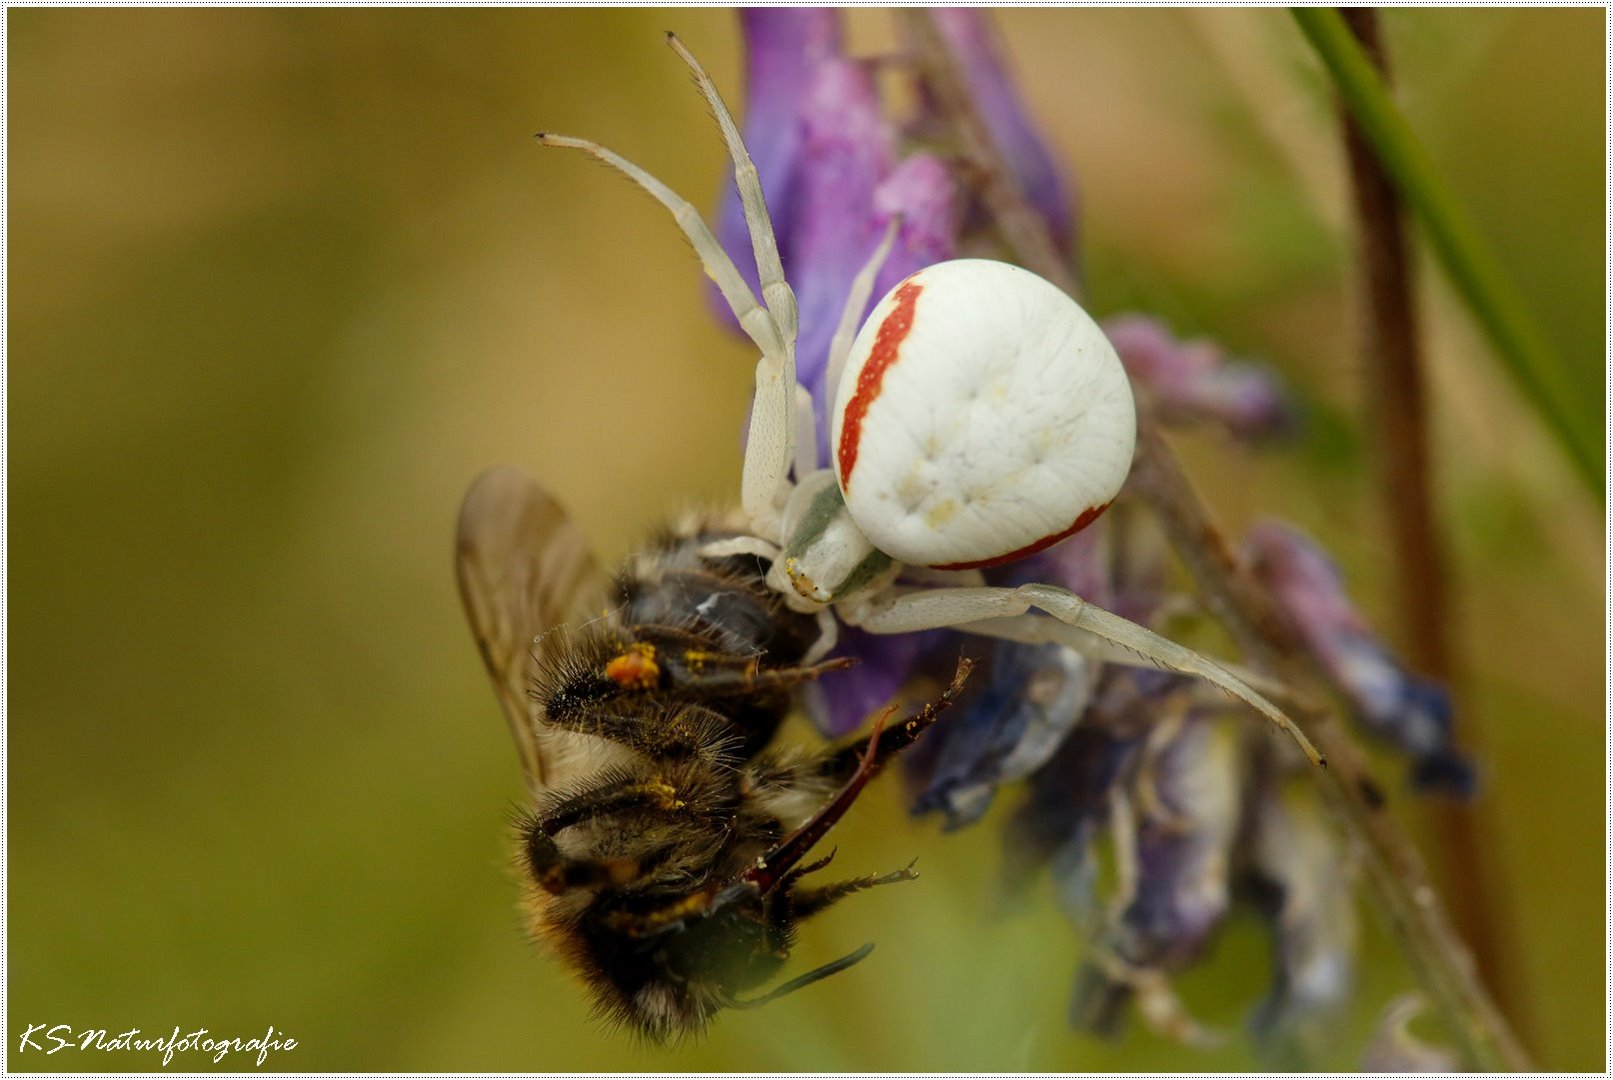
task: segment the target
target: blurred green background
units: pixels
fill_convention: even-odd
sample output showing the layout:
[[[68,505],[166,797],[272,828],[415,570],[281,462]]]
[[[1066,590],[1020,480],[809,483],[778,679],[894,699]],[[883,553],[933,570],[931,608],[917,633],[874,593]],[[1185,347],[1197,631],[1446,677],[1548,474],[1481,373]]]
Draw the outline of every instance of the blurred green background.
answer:
[[[741,64],[736,20],[727,11],[136,11],[9,10],[9,1013],[12,1068],[155,1069],[145,1054],[18,1056],[15,1035],[29,1022],[253,1035],[271,1023],[302,1044],[269,1063],[288,1069],[1081,1070],[1248,1067],[1245,1042],[1195,1055],[1136,1031],[1116,1046],[1073,1036],[1062,1019],[1080,949],[1044,890],[1004,901],[995,820],[955,837],[904,818],[896,783],[881,784],[837,838],[847,868],[883,870],[920,855],[924,878],[838,908],[804,935],[800,969],[876,939],[880,949],[858,970],[753,1014],[726,1015],[702,1044],[658,1052],[591,1025],[577,989],[521,939],[503,817],[521,790],[513,753],[457,607],[449,556],[458,496],[482,465],[512,461],[544,479],[614,558],[672,508],[734,493],[751,355],[707,318],[695,261],[660,209],[596,166],[534,147],[531,132],[548,127],[606,140],[703,205],[714,200],[724,161],[708,116],[659,32],[675,26],[736,99]],[[1328,540],[1372,616],[1393,628],[1387,534],[1372,478],[1341,156],[1321,72],[1282,11],[1003,11],[1000,22],[1033,109],[1082,186],[1093,309],[1145,308],[1279,366],[1309,404],[1312,424],[1298,447],[1257,454],[1196,434],[1177,445],[1227,526],[1281,513]],[[1463,715],[1487,748],[1479,821],[1505,913],[1506,996],[1543,1067],[1599,1071],[1604,1065],[1603,516],[1523,407],[1446,287],[1424,269],[1440,520],[1452,552]],[[1604,384],[1602,11],[1395,11],[1384,16],[1409,116],[1592,394]],[[1266,980],[1264,940],[1239,919],[1183,989],[1205,1020],[1236,1031]],[[1378,919],[1368,914],[1360,999],[1333,1065],[1347,1067],[1386,997],[1412,983]],[[884,14],[851,15],[858,48],[891,43]],[[1394,786],[1397,811],[1418,827],[1421,811]]]

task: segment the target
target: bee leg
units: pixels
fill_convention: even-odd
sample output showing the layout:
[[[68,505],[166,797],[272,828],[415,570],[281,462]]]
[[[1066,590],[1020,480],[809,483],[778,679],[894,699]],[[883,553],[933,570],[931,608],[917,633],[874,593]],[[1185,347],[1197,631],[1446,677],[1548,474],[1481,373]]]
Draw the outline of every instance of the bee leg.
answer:
[[[846,812],[866,785],[893,755],[916,740],[956,698],[974,664],[969,659],[960,659],[957,671],[951,684],[938,700],[927,704],[916,714],[894,729],[884,729],[884,715],[876,719],[874,730],[849,777],[835,796],[802,825],[783,839],[743,875],[741,882],[765,895],[775,889],[788,873]]]
[[[544,723],[550,728],[594,736],[632,749],[656,761],[664,761],[698,757],[720,743],[720,732],[714,735],[711,723],[703,723],[684,712],[677,712],[657,722],[646,722],[643,704],[635,702],[632,706],[623,705],[620,710],[603,707],[547,715]]]
[[[712,910],[719,891],[714,885],[687,893],[648,909],[617,908],[601,916],[604,925],[613,931],[632,937],[646,937],[667,931],[679,924],[705,916]]]
[[[550,837],[537,830],[528,836],[524,851],[530,878],[545,891],[555,896],[579,888],[600,888],[624,885],[635,879],[640,871],[639,861],[631,859],[572,860],[563,855]]]
[[[964,658],[960,660],[952,682],[935,703],[926,706],[917,714],[899,726],[885,729],[879,733],[874,751],[880,767],[892,757],[917,741],[924,731],[939,718],[940,712],[955,700],[974,665],[974,661]],[[852,776],[858,768],[865,751],[864,742],[858,741],[832,752],[823,769],[824,774],[840,779]]]
[[[806,682],[814,681],[826,673],[855,666],[856,659],[845,657],[808,665],[789,667],[761,668],[755,663],[708,672],[681,674],[674,678],[679,689],[711,696],[742,695],[769,688],[792,688]]]
[[[760,1007],[832,975],[843,971],[865,959],[875,946],[870,942],[849,954],[789,981],[760,997],[751,999],[732,998],[727,1002],[730,1007],[741,1009],[752,1009]]]
[[[800,890],[794,894],[791,909],[796,919],[805,919],[821,912],[845,897],[876,886],[917,879],[918,875],[912,863],[902,869],[882,875],[869,875],[814,888]]]
[[[561,800],[534,822],[533,830],[550,837],[569,826],[624,811],[643,808],[671,811],[683,806],[675,786],[657,777],[648,780],[632,779],[591,789]]]

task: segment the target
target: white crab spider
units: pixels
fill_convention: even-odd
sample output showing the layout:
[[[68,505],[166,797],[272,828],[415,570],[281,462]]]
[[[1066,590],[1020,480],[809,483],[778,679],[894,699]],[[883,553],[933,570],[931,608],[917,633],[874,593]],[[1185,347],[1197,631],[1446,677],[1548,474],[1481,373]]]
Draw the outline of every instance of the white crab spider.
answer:
[[[948,628],[1029,643],[1057,642],[1106,662],[1151,664],[1204,679],[1248,703],[1296,740],[1314,764],[1322,757],[1284,713],[1228,668],[1051,584],[986,587],[977,570],[1039,550],[1084,526],[1117,494],[1131,465],[1136,421],[1130,387],[1112,347],[1077,303],[1029,271],[981,259],[933,265],[909,277],[881,301],[854,340],[852,331],[895,236],[895,224],[853,282],[829,356],[834,469],[818,469],[816,448],[796,435],[813,431],[811,395],[796,382],[797,307],[783,270],[758,175],[730,113],[704,69],[673,34],[667,35],[714,113],[731,156],[763,293],[758,300],[695,207],[638,166],[590,141],[540,132],[542,144],[580,149],[621,171],[670,210],[743,328],[761,352],[742,474],[741,505],[752,535],[714,546],[709,554],[755,553],[772,561],[768,582],[794,610],[818,613],[824,632],[815,653],[831,650],[838,620],[880,635]],[[951,588],[898,583],[908,565],[933,572],[912,577],[959,582]]]

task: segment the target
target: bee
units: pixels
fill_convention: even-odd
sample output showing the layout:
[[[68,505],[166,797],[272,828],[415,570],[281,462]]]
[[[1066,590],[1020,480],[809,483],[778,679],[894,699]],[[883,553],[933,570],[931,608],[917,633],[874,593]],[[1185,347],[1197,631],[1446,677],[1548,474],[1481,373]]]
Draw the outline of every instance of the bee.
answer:
[[[913,743],[958,693],[971,665],[963,661],[946,693],[898,726],[876,725],[869,740],[816,752],[774,743],[800,689],[844,662],[809,660],[820,631],[814,618],[790,611],[764,582],[770,567],[758,556],[706,554],[739,532],[711,515],[689,515],[628,560],[612,581],[604,580],[579,531],[555,500],[517,469],[496,467],[479,476],[463,503],[455,548],[459,583],[471,626],[517,746],[534,806],[518,822],[520,868],[529,930],[587,983],[599,1013],[657,1042],[700,1033],[721,1009],[755,1007],[858,963],[872,944],[755,996],[746,996],[783,970],[801,921],[866,888],[915,878],[913,868],[814,885],[804,879],[827,866],[831,857],[804,860],[891,757]]]

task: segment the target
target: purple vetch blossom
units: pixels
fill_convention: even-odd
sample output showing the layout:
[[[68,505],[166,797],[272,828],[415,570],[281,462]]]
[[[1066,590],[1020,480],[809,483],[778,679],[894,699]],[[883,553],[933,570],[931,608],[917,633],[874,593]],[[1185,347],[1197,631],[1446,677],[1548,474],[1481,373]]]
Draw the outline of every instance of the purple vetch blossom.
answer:
[[[1240,761],[1237,720],[1219,720],[1194,711],[1157,748],[1150,739],[1150,767],[1141,772],[1132,798],[1136,820],[1136,864],[1134,889],[1113,936],[1115,950],[1131,965],[1175,969],[1195,959],[1229,907],[1230,863],[1240,815]]]
[[[1340,571],[1316,543],[1289,526],[1268,522],[1255,526],[1245,539],[1245,556],[1253,572],[1270,590],[1311,651],[1350,698],[1361,721],[1375,735],[1412,757],[1414,786],[1424,790],[1442,790],[1465,797],[1474,785],[1473,765],[1454,745],[1449,695],[1440,684],[1412,675],[1397,661],[1348,598]]]
[[[746,46],[746,78],[743,135],[775,220],[788,220],[792,215],[803,131],[799,119],[804,95],[821,64],[842,54],[842,34],[840,13],[828,8],[741,9],[739,15]],[[759,293],[759,277],[750,250],[743,209],[730,179],[718,214],[718,234],[753,291]],[[720,294],[713,294],[714,307],[737,331],[738,327]],[[790,237],[780,230],[778,249],[787,267],[791,258]]]
[[[1256,439],[1286,434],[1298,425],[1297,413],[1275,372],[1265,365],[1228,359],[1222,347],[1205,340],[1182,342],[1158,320],[1148,316],[1131,314],[1105,319],[1101,326],[1119,355],[1132,381],[1150,395],[1162,420],[1172,424],[1214,423],[1239,438]]]
[[[1023,779],[1045,764],[1067,737],[1086,709],[1098,665],[1059,645],[1025,645],[1004,641],[989,645],[985,676],[944,729],[926,787],[913,802],[913,813],[942,812],[948,830],[972,824],[983,817],[999,785]]]
[[[984,11],[961,7],[936,8],[931,14],[937,27],[958,60],[973,97],[999,150],[1028,202],[1042,215],[1058,248],[1068,255],[1078,251],[1078,212],[1075,185],[1058,166],[1024,108],[995,33]]]
[[[1261,908],[1272,937],[1273,986],[1252,1020],[1253,1029],[1262,1036],[1281,1032],[1310,1017],[1327,1012],[1345,1001],[1352,984],[1356,938],[1356,923],[1352,891],[1354,869],[1338,848],[1324,818],[1317,787],[1305,777],[1270,777],[1256,797],[1250,815],[1246,874],[1261,896]]]
[[[1196,961],[1231,905],[1231,868],[1241,817],[1243,767],[1237,719],[1218,718],[1195,709],[1180,717],[1156,723],[1127,792],[1128,817],[1122,820],[1116,856],[1119,880],[1118,915],[1096,936],[1095,953],[1078,974],[1069,1016],[1076,1026],[1100,1034],[1117,1034],[1128,1002],[1136,1001],[1140,1015],[1155,1031],[1192,1044],[1207,1044],[1213,1038],[1190,1017],[1172,993],[1167,976]]]
[[[869,259],[894,216],[903,218],[896,242],[876,281],[868,308],[910,273],[956,255],[959,212],[957,182],[938,156],[923,152],[902,154],[896,126],[888,119],[869,64],[843,56],[838,12],[821,9],[753,9],[743,13],[749,87],[742,132],[752,152],[767,199],[783,265],[798,300],[797,376],[815,398],[820,464],[828,464],[827,414],[833,389],[825,385],[828,351],[855,274]],[[717,236],[755,289],[757,283],[750,242],[736,188],[730,178],[724,190]],[[713,291],[713,304],[737,331],[732,315]]]

